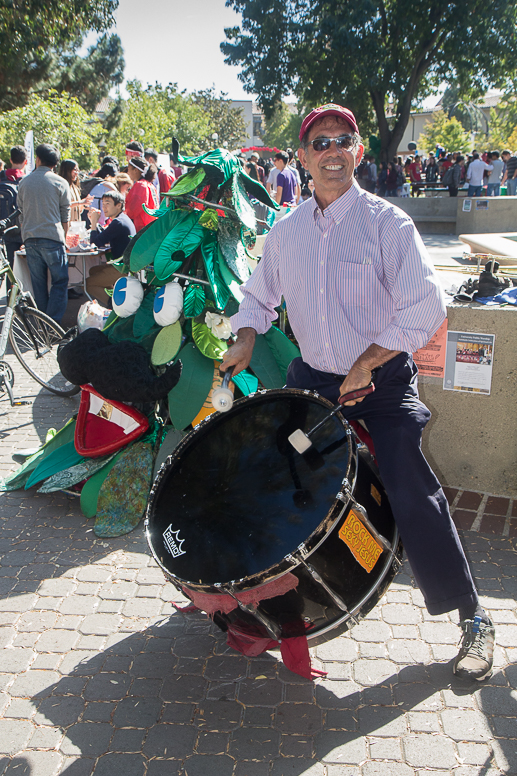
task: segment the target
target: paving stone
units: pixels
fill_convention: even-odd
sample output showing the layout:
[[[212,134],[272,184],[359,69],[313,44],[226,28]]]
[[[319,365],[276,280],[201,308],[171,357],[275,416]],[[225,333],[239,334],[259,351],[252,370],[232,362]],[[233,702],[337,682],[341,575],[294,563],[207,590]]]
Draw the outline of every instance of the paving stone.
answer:
[[[24,751],[12,760],[5,772],[5,776],[45,776],[54,776],[60,772],[60,768],[63,759],[58,752],[28,751]]]
[[[163,683],[163,681],[159,679],[147,679],[140,677],[134,679],[131,685],[130,694],[132,696],[153,697],[159,697]]]
[[[110,724],[98,722],[77,722],[69,727],[63,740],[60,746],[60,751],[66,755],[72,755],[99,756],[107,751],[113,730]]]
[[[367,762],[363,767],[363,776],[414,776],[415,771],[406,764],[401,762],[395,763],[373,762]],[[439,776],[435,770],[429,772],[429,776]]]
[[[163,713],[161,718],[161,722],[166,723],[191,724],[193,723],[196,708],[194,704],[186,703],[165,703]]]
[[[517,721],[515,717],[510,717],[494,716],[489,720],[496,736],[511,739],[517,739]]]
[[[98,594],[99,598],[126,601],[134,596],[137,591],[138,587],[135,583],[121,580],[115,580],[111,582],[106,583],[100,587]]]
[[[394,688],[394,698],[395,704],[400,706],[406,710],[421,711],[436,711],[443,708],[443,701],[439,692],[435,692],[435,688],[430,684],[417,683],[413,684],[403,684],[399,685]]]
[[[62,658],[62,656],[58,654],[44,653],[46,654],[37,654],[31,666],[31,671],[38,670],[49,670],[51,671],[57,668]]]
[[[329,730],[344,730],[353,732],[358,730],[358,722],[357,718],[358,714],[357,710],[345,709],[328,709],[325,714],[325,722],[322,729]]]
[[[424,663],[429,662],[431,656],[429,646],[420,639],[413,640],[407,639],[391,639],[387,641],[388,656],[393,662],[405,664]]]
[[[380,621],[372,621],[364,620],[351,629],[351,638],[358,641],[384,642],[391,637],[391,631],[388,625]]]
[[[85,615],[90,615],[95,613],[98,603],[98,599],[83,596],[71,595],[62,600],[58,608],[62,614]]]
[[[208,773],[211,776],[231,776],[233,772],[235,763],[233,759],[226,755],[193,755],[184,762],[185,776],[207,776]]]
[[[144,739],[147,734],[147,730],[140,728],[133,728],[129,729],[121,729],[115,730],[110,745],[110,751],[114,752],[137,753],[141,751]]]
[[[353,667],[353,672],[355,680],[360,684],[370,686],[388,682],[397,683],[397,678],[398,668],[396,664],[387,660],[382,659],[378,660],[367,660],[361,659],[356,661]]]
[[[233,730],[240,725],[242,716],[242,705],[234,701],[217,701],[207,700],[199,703],[199,710],[195,720],[196,726],[205,730],[224,732]]]
[[[105,673],[99,673],[91,678],[88,682],[84,694],[84,698],[91,701],[100,700],[118,700],[124,698],[129,688],[132,678],[128,675]]]
[[[311,758],[313,755],[314,742],[312,737],[299,735],[284,734],[281,736],[280,747],[280,752],[282,757],[301,758]]]
[[[238,696],[241,703],[245,705],[271,706],[275,706],[282,700],[283,686],[281,681],[271,679],[259,680],[246,679],[239,683]]]
[[[82,698],[70,696],[64,696],[60,697],[52,696],[42,700],[34,717],[34,722],[39,725],[58,725],[63,727],[67,727],[77,722],[85,707],[85,703]],[[74,752],[66,752],[63,750],[65,754],[74,754]]]
[[[265,728],[257,728],[247,727],[234,730],[231,736],[229,750],[229,754],[237,760],[270,760],[279,755],[280,739],[280,732]]]
[[[142,617],[147,618],[161,614],[162,606],[162,600],[146,599],[139,599],[133,598],[126,601],[121,612],[127,617]]]
[[[173,650],[174,654],[179,657],[200,658],[205,658],[211,655],[214,647],[214,640],[212,636],[205,635],[193,636],[186,635],[177,637],[174,643]]]
[[[307,735],[311,735],[320,730],[322,726],[322,713],[320,708],[314,704],[300,703],[294,704],[282,703],[277,706],[275,718],[275,727],[283,733],[295,733]]]
[[[400,761],[403,759],[400,738],[376,738],[370,737],[369,740],[370,758],[373,760],[391,760]]]
[[[388,707],[375,706],[359,708],[359,728],[364,735],[374,735],[378,737],[385,737],[404,736],[407,732],[407,725],[405,717],[401,709],[397,707]]]
[[[415,625],[391,625],[392,635],[394,639],[416,639],[420,638],[418,627]]]
[[[142,751],[148,757],[167,757],[177,759],[182,759],[187,757],[192,753],[197,733],[193,727],[183,725],[157,724],[150,730]]]
[[[204,698],[207,686],[207,682],[204,678],[189,676],[184,677],[170,677],[165,680],[162,686],[161,693],[162,699],[166,702],[171,702],[178,701],[182,703],[193,702],[198,702]]]
[[[44,579],[39,586],[38,590],[38,594],[42,596],[46,596],[62,598],[73,593],[76,587],[76,583],[74,580],[59,578],[52,579]]]
[[[56,749],[63,735],[63,731],[58,727],[47,727],[41,726],[36,728],[30,740],[29,747],[32,749]]]
[[[366,759],[366,743],[364,738],[360,734],[347,732],[342,732],[324,731],[316,736],[315,743],[316,758],[323,763],[350,764],[354,765]]]
[[[411,604],[393,603],[382,606],[382,614],[383,620],[387,623],[395,625],[416,625],[422,621],[422,615],[419,608]]]
[[[433,622],[426,622],[419,626],[421,637],[426,643],[433,643],[452,644],[457,645],[459,640],[460,634],[459,628],[451,623]]]
[[[40,633],[53,627],[57,619],[57,615],[55,612],[45,611],[36,611],[24,612],[19,619],[16,626],[18,631],[32,631]]]
[[[517,691],[501,687],[493,687],[487,686],[476,692],[476,696],[480,710],[487,714],[511,716],[517,716]]]
[[[93,772],[95,776],[113,776],[113,774],[124,774],[124,776],[144,776],[146,769],[146,764],[142,754],[135,754],[113,753],[110,752],[99,759]]]
[[[424,732],[427,733],[437,733],[441,732],[438,716],[434,713],[428,712],[412,712],[408,714],[408,721],[411,732],[416,733]]]
[[[491,760],[491,752],[489,747],[487,744],[458,742],[457,746],[459,755],[461,761],[467,764],[483,766]]]
[[[135,677],[142,677],[151,679],[156,678],[161,678],[173,675],[176,660],[175,656],[168,654],[156,653],[152,652],[134,656],[131,673]]]
[[[242,722],[243,726],[260,727],[271,727],[273,724],[273,718],[274,712],[272,708],[255,706],[244,707]]]
[[[316,686],[315,692],[316,702],[321,708],[333,708],[337,709],[342,708],[357,708],[359,701],[362,687],[352,681],[321,680]]]
[[[316,647],[316,652],[318,659],[326,661],[341,661],[350,662],[355,660],[358,655],[358,646],[356,642],[349,638],[337,638]]]
[[[312,703],[314,700],[314,688],[310,685],[285,685],[285,701],[289,703]]]
[[[229,733],[224,733],[208,731],[207,732],[201,731],[198,735],[195,747],[196,753],[201,754],[224,754],[228,753],[229,743]]]
[[[131,698],[124,698],[117,704],[113,720],[113,724],[117,727],[134,727],[149,728],[158,722],[162,708],[162,702],[156,698]]]
[[[324,767],[323,763],[317,762],[311,759],[306,760],[289,758],[281,758],[274,761],[271,768],[270,776],[299,776],[303,773],[303,776],[324,776]],[[250,776],[253,776],[251,771]]]
[[[445,734],[456,741],[463,741],[482,742],[491,739],[492,736],[484,714],[475,710],[464,709],[460,710],[456,709],[447,709],[440,714]]]
[[[22,698],[12,698],[10,703],[4,710],[2,715],[6,718],[29,719],[35,714],[37,707],[37,701],[33,704],[30,699]]]
[[[33,726],[28,720],[8,719],[0,719],[0,754],[13,755],[23,749],[27,744],[34,730]]]
[[[407,763],[411,766],[422,767],[428,767],[431,762],[435,768],[451,768],[458,764],[455,754],[454,746],[451,740],[442,735],[438,736],[430,734],[407,735],[403,740],[403,744]]]
[[[234,681],[246,676],[248,663],[247,659],[243,657],[219,656],[214,656],[208,659],[204,673],[206,679],[218,681]]]
[[[184,776],[185,773],[183,769],[182,761],[169,759],[153,759],[148,762],[147,771],[147,776]]]
[[[379,659],[388,657],[388,653],[385,643],[365,642],[361,642],[359,645],[359,653],[361,658],[374,659],[379,658]]]
[[[78,632],[58,629],[56,630],[48,630],[43,633],[38,641],[37,648],[38,652],[67,653],[73,649],[79,638]]]
[[[79,628],[80,632],[84,634],[108,635],[114,633],[119,629],[122,619],[119,615],[100,613],[95,614],[91,614],[85,617]]]
[[[82,717],[82,721],[104,722],[108,722],[111,720],[113,712],[116,707],[115,702],[90,702],[86,704]]]
[[[4,649],[0,651],[0,672],[9,673],[19,673],[26,670],[32,662],[35,656],[35,652],[31,649],[21,648],[17,648],[13,649]]]

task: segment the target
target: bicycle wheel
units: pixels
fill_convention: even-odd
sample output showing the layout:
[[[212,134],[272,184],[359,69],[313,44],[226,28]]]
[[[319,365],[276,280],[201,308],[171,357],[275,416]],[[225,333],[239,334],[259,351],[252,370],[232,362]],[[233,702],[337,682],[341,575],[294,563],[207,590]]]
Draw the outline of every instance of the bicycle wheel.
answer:
[[[64,330],[52,319],[44,313],[34,308],[23,306],[23,314],[27,323],[16,308],[9,333],[9,339],[14,352],[19,361],[26,371],[39,383],[48,390],[57,395],[68,397],[78,393],[80,388],[67,381],[61,373],[57,359],[57,349],[65,334]]]

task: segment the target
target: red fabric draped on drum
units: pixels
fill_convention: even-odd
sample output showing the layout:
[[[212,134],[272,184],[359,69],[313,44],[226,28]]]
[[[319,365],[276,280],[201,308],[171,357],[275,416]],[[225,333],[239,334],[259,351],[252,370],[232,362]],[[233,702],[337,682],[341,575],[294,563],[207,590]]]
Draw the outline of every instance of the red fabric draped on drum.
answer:
[[[296,588],[299,580],[296,576],[289,572],[277,579],[255,588],[237,593],[236,596],[242,603],[247,605],[258,606],[261,600],[273,598],[284,594]],[[195,591],[186,587],[181,587],[184,593],[195,605],[199,609],[211,615],[217,612],[227,614],[238,607],[238,602],[228,594],[209,594]]]

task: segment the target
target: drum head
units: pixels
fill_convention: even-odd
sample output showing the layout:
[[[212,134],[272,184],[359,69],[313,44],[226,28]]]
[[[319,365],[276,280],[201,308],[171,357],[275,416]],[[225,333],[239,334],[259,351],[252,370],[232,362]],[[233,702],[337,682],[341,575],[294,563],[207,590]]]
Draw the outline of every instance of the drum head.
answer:
[[[272,568],[309,538],[336,508],[336,496],[350,467],[352,439],[348,425],[342,417],[335,416],[311,437],[313,445],[309,453],[300,455],[286,439],[295,429],[309,430],[328,415],[331,405],[324,399],[301,391],[285,390],[265,392],[237,401],[230,413],[214,415],[186,437],[158,474],[151,496],[147,520],[148,539],[152,552],[166,573],[185,584],[206,585],[242,580]]]

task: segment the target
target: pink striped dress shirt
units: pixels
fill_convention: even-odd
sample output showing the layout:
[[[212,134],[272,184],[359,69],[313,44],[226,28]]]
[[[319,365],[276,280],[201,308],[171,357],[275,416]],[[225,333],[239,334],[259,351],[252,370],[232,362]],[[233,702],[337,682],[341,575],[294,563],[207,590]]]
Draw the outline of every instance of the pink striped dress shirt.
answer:
[[[322,213],[314,197],[299,206],[275,225],[266,239],[262,258],[251,277],[242,288],[244,298],[237,313],[231,320],[233,333],[246,326],[264,334],[277,317],[275,309],[285,297],[290,324],[298,342],[304,362],[319,370],[340,375],[346,373],[372,342],[388,349],[412,353],[426,344],[446,317],[443,293],[423,243],[411,219],[397,207],[363,190],[354,182],[351,188]]]

